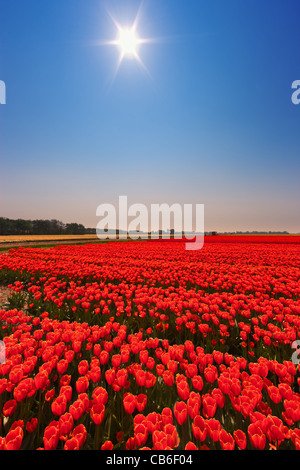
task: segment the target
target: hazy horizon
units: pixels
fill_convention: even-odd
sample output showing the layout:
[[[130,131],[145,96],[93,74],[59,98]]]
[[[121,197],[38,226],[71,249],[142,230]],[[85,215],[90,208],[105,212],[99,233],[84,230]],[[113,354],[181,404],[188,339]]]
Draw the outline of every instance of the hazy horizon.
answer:
[[[210,230],[205,229],[205,233],[213,233],[211,232],[234,234],[247,233],[256,233],[261,234],[259,233],[268,234],[268,233],[277,234],[275,233],[282,234],[287,233],[291,235],[299,235],[300,233],[277,230],[278,231],[256,230],[235,230],[235,229],[224,231],[220,231],[212,229]],[[127,231],[125,229],[119,229],[117,225],[115,228],[111,227],[106,231],[102,234],[115,232],[117,229],[121,232],[125,233]],[[167,228],[167,230],[159,229],[166,234],[174,230],[178,234],[182,232],[178,230],[175,230],[171,223],[171,228]],[[195,229],[193,230],[185,230],[183,225],[183,233],[190,234],[195,233]],[[88,230],[93,228],[98,235],[97,227],[88,226],[84,226]],[[48,220],[54,220],[61,223],[65,226],[68,224],[56,218]],[[141,234],[145,234],[150,233],[150,231],[144,230],[139,230]],[[27,221],[38,220],[46,220],[38,218],[39,219],[22,219]],[[134,217],[129,217],[128,219],[129,223]],[[74,220],[67,223],[78,223]],[[127,230],[128,233],[133,233],[133,230]],[[153,231],[153,233],[159,233],[159,231]],[[0,220],[3,216],[0,213]],[[9,219],[12,220],[19,220],[17,219]],[[103,232],[99,231],[100,235]],[[8,219],[8,217],[3,217]]]
[[[286,231],[300,234],[300,106],[292,103],[292,82],[300,78],[298,45],[300,41],[299,19],[300,5],[298,1],[270,0],[218,0],[209,3],[203,0],[108,0],[70,0],[58,1],[18,0],[11,2],[0,0],[1,11],[0,48],[0,79],[6,83],[6,105],[0,105],[0,216],[15,219],[57,219],[65,223],[78,222],[86,227],[97,227],[96,208],[103,203],[118,205],[118,196],[127,195],[129,204],[205,204],[205,231],[231,232],[240,231]],[[112,17],[123,27],[132,25],[139,11],[137,30],[140,37],[152,39],[138,48],[140,61],[125,57],[117,70],[120,52],[116,46],[102,44],[116,38],[117,32]]]

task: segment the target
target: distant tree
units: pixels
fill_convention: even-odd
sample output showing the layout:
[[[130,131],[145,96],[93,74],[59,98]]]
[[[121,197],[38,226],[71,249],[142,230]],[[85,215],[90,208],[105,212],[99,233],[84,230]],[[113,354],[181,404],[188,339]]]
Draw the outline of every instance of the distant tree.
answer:
[[[66,225],[66,230],[65,232],[66,234],[81,235],[85,234],[85,228],[83,225],[75,223],[70,223]]]
[[[32,220],[16,219],[16,220],[0,217],[0,235],[61,235],[65,234],[76,235],[82,235],[87,233],[96,234],[96,230],[92,228],[86,229],[82,224],[74,223],[67,224],[55,219],[47,220],[49,219],[38,219]]]
[[[1,217],[0,220],[0,235],[8,235],[12,234],[11,231],[12,228],[9,219]]]
[[[95,235],[96,233],[96,229],[94,228],[85,228],[85,232],[86,234],[90,234]]]
[[[30,233],[31,227],[30,222],[22,219],[17,219],[15,222],[15,229],[18,235],[19,234],[23,234],[25,235]]]

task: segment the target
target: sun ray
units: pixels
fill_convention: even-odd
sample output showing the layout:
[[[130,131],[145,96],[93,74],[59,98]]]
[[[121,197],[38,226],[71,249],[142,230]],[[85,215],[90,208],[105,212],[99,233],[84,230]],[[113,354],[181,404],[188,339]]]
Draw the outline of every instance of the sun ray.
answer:
[[[137,54],[136,59],[140,65],[146,73],[148,77],[152,80],[153,80],[153,79],[148,69],[140,57],[140,55],[139,57]]]
[[[137,14],[134,21],[133,26],[134,30],[136,30],[141,16],[142,14],[142,9],[144,4],[144,0],[142,0],[139,7]]]

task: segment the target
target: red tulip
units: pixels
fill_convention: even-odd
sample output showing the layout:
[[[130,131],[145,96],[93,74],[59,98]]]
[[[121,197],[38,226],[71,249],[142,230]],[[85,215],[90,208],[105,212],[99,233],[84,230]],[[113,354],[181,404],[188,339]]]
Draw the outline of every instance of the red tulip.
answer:
[[[82,415],[84,412],[85,411],[83,402],[82,401],[78,399],[69,407],[69,411],[71,414],[74,420],[78,420]]]
[[[189,396],[190,392],[189,386],[187,382],[188,381],[182,380],[179,383],[178,381],[176,385],[177,387],[177,392],[179,396],[182,400],[187,400]]]
[[[181,401],[180,402],[176,402],[174,406],[174,414],[177,421],[179,425],[182,425],[187,419],[187,406],[185,402]]]
[[[60,390],[59,395],[63,395],[68,403],[69,401],[70,403],[72,396],[72,387],[68,385],[63,385],[65,386],[61,386]]]
[[[199,414],[199,412],[201,403],[201,399],[200,395],[197,397],[190,394],[190,396],[187,402],[187,409],[188,413],[192,420],[193,419]]]
[[[139,412],[143,411],[147,403],[147,395],[143,394],[139,394],[136,398],[136,407]]]
[[[66,397],[64,395],[60,395],[52,402],[51,407],[52,413],[57,416],[60,416],[65,413],[66,409],[67,403]]]
[[[5,417],[8,417],[13,415],[17,407],[17,403],[16,400],[13,399],[6,402],[3,407],[2,412]]]
[[[87,432],[85,426],[82,424],[78,425],[73,429],[73,431],[71,437],[76,439],[79,445],[79,447],[82,447],[85,442],[87,436]]]
[[[45,450],[55,450],[57,446],[59,439],[59,426],[50,425],[45,428],[43,439],[44,445]]]
[[[272,401],[277,404],[281,401],[282,397],[278,388],[272,385],[267,388],[268,393]]]
[[[96,366],[95,367],[91,367],[91,369],[89,373],[89,377],[92,381],[92,382],[96,383],[100,381],[101,375],[101,371],[100,367]]]
[[[126,442],[126,450],[135,450],[137,445],[135,437],[130,437]]]
[[[114,368],[118,368],[120,366],[121,362],[121,355],[117,354],[116,354],[112,356],[111,361],[112,359],[112,364]]]
[[[172,424],[168,424],[163,427],[163,431],[166,433],[167,437],[167,442],[169,447],[172,448],[177,448],[180,442],[180,439],[177,431],[175,426]]]
[[[253,423],[248,426],[248,435],[250,439],[251,442],[256,449],[262,450],[265,448],[266,444],[266,439],[265,435],[261,429],[256,423]]]
[[[24,375],[23,369],[22,365],[15,365],[17,366],[13,367],[9,374],[9,379],[12,383],[16,384],[20,382],[22,379]]]
[[[156,450],[165,450],[169,448],[168,444],[168,440],[167,435],[165,432],[157,430],[156,429],[153,433],[152,437],[154,446],[153,449]]]
[[[193,423],[192,424],[192,430],[195,438],[200,440],[202,443],[205,439],[207,434],[207,429],[205,420],[199,415],[197,415],[194,419]]]
[[[18,426],[14,429],[9,431],[5,438],[4,449],[7,450],[19,450],[22,444],[23,436],[23,432],[22,427]]]
[[[119,386],[122,387],[126,387],[127,383],[128,372],[127,369],[119,369],[116,374],[116,380]]]
[[[217,407],[217,403],[215,399],[211,396],[209,394],[205,394],[202,399],[203,407],[203,411],[204,415],[210,418],[211,418],[215,415]]]
[[[89,365],[87,361],[88,360],[82,360],[78,365],[78,371],[79,375],[85,376],[87,373],[89,369]]]
[[[146,426],[143,424],[139,424],[135,427],[134,434],[135,441],[137,445],[137,446],[141,447],[142,446],[146,443],[148,435],[148,431]]]
[[[67,440],[66,441],[64,445],[64,450],[70,450],[74,451],[75,450],[79,450],[80,448],[78,440],[74,437],[71,438]]]
[[[142,350],[144,351],[140,351],[139,356],[139,357],[141,364],[145,365],[147,363],[149,356],[149,352],[146,350]]]
[[[100,359],[100,362],[103,366],[104,365],[108,362],[109,358],[109,355],[107,351],[103,350],[104,351],[101,351],[99,359]]]
[[[77,379],[75,386],[76,385],[77,394],[78,393],[85,393],[89,386],[89,381],[87,376],[84,376]]]
[[[113,446],[114,447],[112,442],[108,440],[107,441],[106,440],[102,446],[101,445],[101,450],[113,450]]]
[[[191,378],[197,375],[198,371],[197,366],[196,364],[188,364],[186,371],[186,375]]]
[[[209,365],[209,366],[205,368],[204,373],[205,378],[207,382],[212,383],[217,379],[218,375],[217,369],[215,366],[211,365]]]
[[[35,431],[37,427],[38,423],[38,419],[33,417],[32,419],[31,417],[31,420],[27,422],[26,427],[27,432],[31,433]]]
[[[185,449],[186,450],[199,450],[197,446],[193,443],[190,441],[186,444]]]
[[[134,412],[136,405],[136,397],[130,393],[125,393],[124,395],[123,402],[124,408],[126,412],[126,413],[131,414]]]
[[[42,389],[45,387],[48,381],[48,372],[45,370],[44,370],[40,372],[36,374],[36,375],[34,378],[34,383],[37,390]]]
[[[162,373],[162,377],[163,379],[165,384],[169,386],[172,386],[174,383],[174,376],[173,372],[169,371],[170,370],[166,370]]]
[[[173,424],[173,414],[171,409],[167,407],[164,407],[161,413],[161,417],[162,425],[164,426],[168,424]]]
[[[52,390],[47,391],[45,395],[45,400],[47,401],[51,401],[55,394],[55,390],[54,389],[50,389]]]
[[[93,404],[93,405],[90,412],[91,417],[93,421],[96,425],[100,425],[102,422],[104,418],[105,412],[105,407],[101,402]]]
[[[57,370],[59,374],[64,374],[66,371],[68,367],[69,363],[66,359],[61,359],[57,364]]]
[[[206,420],[207,431],[212,440],[215,442],[219,440],[219,437],[221,429],[221,425],[219,421],[213,418]]]
[[[220,432],[219,436],[219,440],[222,448],[224,450],[234,450],[235,444],[233,437],[223,429]]]
[[[235,441],[238,447],[242,450],[243,450],[246,448],[247,442],[246,434],[241,430],[237,430],[233,433]]]
[[[203,381],[201,376],[194,376],[192,379],[192,383],[195,390],[200,391],[202,390],[203,386]]]
[[[70,434],[71,430],[72,430],[74,421],[72,416],[71,413],[66,413],[62,415],[61,415],[59,419],[59,433],[60,437],[63,436]]]

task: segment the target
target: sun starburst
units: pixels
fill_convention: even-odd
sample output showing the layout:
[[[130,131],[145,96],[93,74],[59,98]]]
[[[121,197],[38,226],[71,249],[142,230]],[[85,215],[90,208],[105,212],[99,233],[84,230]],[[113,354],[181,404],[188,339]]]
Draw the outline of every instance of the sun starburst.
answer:
[[[142,38],[138,33],[138,25],[141,14],[141,7],[140,7],[135,19],[131,26],[123,26],[112,16],[110,12],[108,13],[114,24],[116,28],[117,37],[113,40],[104,42],[104,45],[112,45],[118,47],[119,51],[120,51],[119,58],[115,74],[117,74],[122,62],[126,59],[135,59],[139,63],[146,73],[150,76],[149,72],[142,60],[139,53],[141,45],[151,43],[155,41],[154,39]]]

